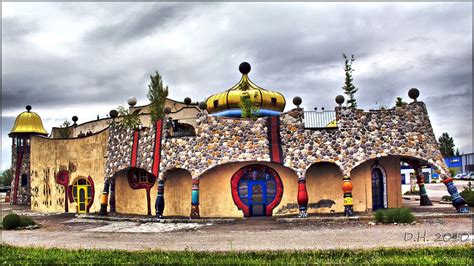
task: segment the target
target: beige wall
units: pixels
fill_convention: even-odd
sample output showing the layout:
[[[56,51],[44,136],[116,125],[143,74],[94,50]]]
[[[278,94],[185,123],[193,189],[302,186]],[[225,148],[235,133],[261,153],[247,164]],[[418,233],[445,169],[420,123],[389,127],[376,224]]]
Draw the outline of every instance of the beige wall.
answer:
[[[44,212],[64,212],[64,201],[65,195],[63,186],[56,184],[55,179],[55,174],[61,169],[67,169],[74,165],[75,170],[70,174],[69,185],[79,176],[85,177],[89,176],[93,179],[95,192],[93,205],[91,207],[90,212],[97,212],[100,208],[100,196],[103,190],[106,147],[109,131],[105,131],[95,135],[78,139],[51,139],[34,136],[31,139],[31,186],[32,190],[31,205],[32,210]],[[69,203],[69,212],[76,212],[76,203]]]
[[[146,194],[146,189],[132,189],[128,182],[127,176],[127,172],[125,171],[115,177],[115,184],[116,206],[116,212],[126,214],[133,214],[148,215],[147,199]],[[156,181],[150,192],[150,198],[152,214],[155,213],[154,209],[156,197],[156,189],[154,194],[152,189],[157,186]]]
[[[312,165],[306,172],[305,176],[306,178],[306,186],[308,194],[309,204],[308,213],[319,213],[340,212],[344,212],[343,199],[343,193],[341,188],[342,184],[342,174],[337,165],[329,163],[318,163]],[[330,207],[322,206],[318,208],[310,206],[312,204],[321,203],[322,200],[334,201],[336,203]]]
[[[164,189],[164,195],[165,203],[164,216],[180,216],[189,217],[190,213],[191,205],[192,177],[188,171],[181,169],[175,169],[165,173],[164,177],[166,178]],[[156,193],[152,197],[156,199]]]

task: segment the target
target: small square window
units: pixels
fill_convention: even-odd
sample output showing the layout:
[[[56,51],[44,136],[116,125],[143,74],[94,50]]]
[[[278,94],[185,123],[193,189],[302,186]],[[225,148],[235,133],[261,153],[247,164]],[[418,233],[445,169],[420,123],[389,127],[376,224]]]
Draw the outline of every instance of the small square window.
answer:
[[[277,99],[273,97],[271,99],[271,104],[272,106],[276,106],[277,102]]]
[[[215,109],[216,108],[218,107],[218,100],[214,100],[213,104]]]

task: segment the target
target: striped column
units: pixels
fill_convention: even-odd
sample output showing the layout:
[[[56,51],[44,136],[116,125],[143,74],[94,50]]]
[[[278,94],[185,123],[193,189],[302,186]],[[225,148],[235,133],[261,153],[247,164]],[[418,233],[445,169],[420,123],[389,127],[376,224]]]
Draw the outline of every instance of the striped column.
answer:
[[[459,213],[469,213],[470,211],[468,207],[466,205],[465,201],[462,196],[458,193],[457,189],[455,186],[452,178],[448,178],[448,179],[443,180],[443,182],[446,186],[449,194],[451,195],[452,199],[452,203],[458,212]]]
[[[304,179],[299,179],[298,182],[298,195],[297,199],[299,207],[299,216],[297,217],[303,218],[307,218],[308,216],[307,210],[308,206],[308,196],[306,188],[306,180]]]
[[[158,218],[162,218],[165,205],[164,194],[164,181],[162,180],[158,180],[158,187],[157,196],[155,204],[156,215]]]
[[[101,204],[99,215],[103,216],[107,215],[107,207],[109,190],[110,186],[109,179],[106,179],[104,183],[103,195],[102,193],[100,202]]]
[[[345,177],[344,175],[342,187],[344,194],[344,215],[347,216],[354,216],[353,208],[353,204],[352,191],[353,187],[351,181],[350,176],[346,175]]]
[[[193,179],[192,184],[192,193],[191,208],[191,212],[190,217],[194,219],[200,218],[199,207],[199,179]]]
[[[116,208],[115,191],[115,178],[113,178],[110,182],[110,196],[109,200],[110,210],[109,208],[110,213],[114,213],[116,212]]]
[[[420,197],[420,206],[431,206],[433,205],[428,196],[426,190],[424,181],[424,177],[422,173],[422,169],[421,166],[417,165],[414,170],[416,175],[417,181],[419,187]]]

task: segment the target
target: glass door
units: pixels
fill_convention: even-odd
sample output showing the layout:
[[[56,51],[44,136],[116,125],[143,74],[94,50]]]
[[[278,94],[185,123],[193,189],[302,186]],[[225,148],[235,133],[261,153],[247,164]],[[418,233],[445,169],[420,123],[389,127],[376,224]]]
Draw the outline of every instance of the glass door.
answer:
[[[264,216],[265,214],[266,200],[267,195],[266,190],[266,182],[264,181],[250,181],[249,183],[248,181],[249,187],[249,200],[250,210],[251,216]]]

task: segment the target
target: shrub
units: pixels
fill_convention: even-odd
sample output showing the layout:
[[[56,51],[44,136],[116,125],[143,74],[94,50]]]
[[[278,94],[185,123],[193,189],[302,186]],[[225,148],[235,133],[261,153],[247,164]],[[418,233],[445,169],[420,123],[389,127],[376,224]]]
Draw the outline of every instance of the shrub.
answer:
[[[30,226],[35,224],[35,223],[30,217],[26,216],[19,216],[20,220],[20,222],[19,226],[22,227]]]
[[[406,195],[420,195],[420,192],[417,190],[413,191],[407,191],[403,194]]]
[[[444,195],[446,196],[442,196],[441,200],[444,201],[448,201],[448,202],[452,201],[452,197],[448,195]]]
[[[410,223],[416,220],[415,219],[415,218],[411,212],[411,210],[407,208],[395,208],[391,209],[381,209],[377,210],[374,217],[376,222],[379,223],[385,223],[383,224],[392,223]]]
[[[7,214],[3,219],[2,223],[3,229],[8,230],[12,230],[16,228],[20,225],[20,217],[16,214]]]
[[[474,191],[470,190],[465,190],[460,193],[460,194],[464,199],[467,205],[471,207],[474,207]]]

